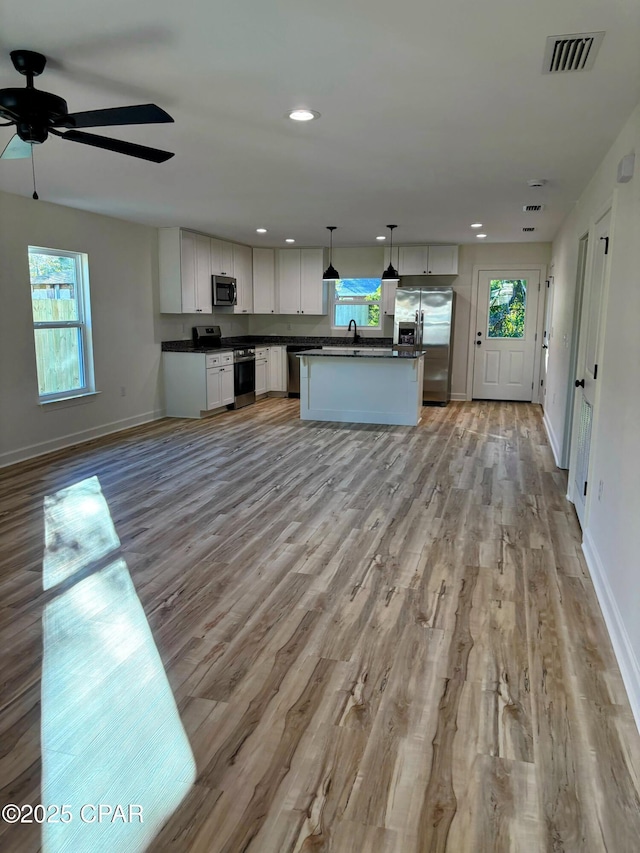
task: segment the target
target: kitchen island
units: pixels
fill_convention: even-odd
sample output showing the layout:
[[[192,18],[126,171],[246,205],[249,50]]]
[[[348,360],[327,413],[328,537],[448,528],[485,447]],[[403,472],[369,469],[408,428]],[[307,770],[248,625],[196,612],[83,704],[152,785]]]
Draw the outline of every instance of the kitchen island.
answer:
[[[300,354],[300,417],[304,420],[403,425],[413,426],[419,423],[421,415],[424,357],[422,353],[398,353],[390,349],[378,350],[345,347],[341,349],[322,349],[310,350]]]

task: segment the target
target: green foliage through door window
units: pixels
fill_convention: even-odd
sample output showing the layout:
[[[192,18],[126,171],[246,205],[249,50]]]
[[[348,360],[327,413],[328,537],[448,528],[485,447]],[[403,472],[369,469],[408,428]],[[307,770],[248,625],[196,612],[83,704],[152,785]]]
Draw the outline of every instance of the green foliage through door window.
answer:
[[[487,338],[523,338],[525,326],[526,298],[527,281],[522,279],[513,280],[491,279],[490,284],[488,327]]]

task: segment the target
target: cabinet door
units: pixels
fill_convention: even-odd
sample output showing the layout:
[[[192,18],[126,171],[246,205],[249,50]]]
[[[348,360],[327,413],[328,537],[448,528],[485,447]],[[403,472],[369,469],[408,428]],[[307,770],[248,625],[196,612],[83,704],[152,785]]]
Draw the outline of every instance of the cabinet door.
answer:
[[[428,270],[428,246],[412,246],[410,247],[399,247],[399,255],[398,270],[400,275],[420,275],[427,274]]]
[[[289,314],[300,313],[300,250],[294,249],[280,249],[277,256],[277,286],[279,309],[279,314]]]
[[[285,347],[270,347],[269,360],[269,370],[268,391],[274,391],[285,392],[287,389],[287,366],[286,351]]]
[[[207,313],[211,314],[213,310],[212,297],[210,238],[203,235],[197,234],[195,237],[195,295],[196,307],[195,309],[197,313]]]
[[[221,383],[222,372],[227,368],[209,368],[206,372],[207,398],[207,410],[211,410],[223,406],[222,393],[222,381]]]
[[[211,274],[232,276],[234,275],[233,252],[233,244],[214,238],[211,238]]]
[[[265,394],[267,391],[267,363],[266,359],[256,359],[255,368],[255,391],[256,395]]]
[[[195,313],[197,310],[196,291],[196,234],[189,232],[182,232],[180,244],[181,262],[181,277],[182,313]]]
[[[322,277],[324,269],[323,265],[324,253],[323,249],[303,249],[299,251],[301,256],[300,279],[300,313],[320,315],[327,313],[327,306],[326,295],[327,287]]]
[[[221,401],[221,405],[231,405],[234,401],[234,368],[232,364],[220,368]]]
[[[276,313],[275,292],[275,250],[266,248],[254,248],[252,257],[253,267],[253,313],[258,314]]]
[[[428,246],[428,274],[439,275],[458,275],[458,245],[451,246]]]
[[[382,295],[383,293],[382,306],[383,314],[389,316],[394,315],[395,307],[395,301],[397,285],[397,282],[383,282],[382,287]]]
[[[237,283],[237,303],[234,307],[234,313],[253,313],[253,288],[252,284],[253,280],[252,267],[252,251],[250,247],[233,244],[233,263],[234,273]]]

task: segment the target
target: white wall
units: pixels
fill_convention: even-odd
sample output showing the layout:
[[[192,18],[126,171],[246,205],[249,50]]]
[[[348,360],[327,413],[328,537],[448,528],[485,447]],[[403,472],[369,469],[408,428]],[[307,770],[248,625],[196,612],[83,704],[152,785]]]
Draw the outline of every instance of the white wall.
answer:
[[[149,227],[0,192],[0,452],[0,466],[71,443],[157,417],[163,407],[159,377],[160,340],[153,325],[157,302],[157,230]],[[93,329],[96,385],[101,394],[76,402],[39,405],[29,286],[28,245],[88,252]],[[123,386],[127,396],[120,396]]]
[[[584,535],[584,548],[639,725],[640,721],[640,572],[640,450],[640,163],[636,160],[636,175],[628,184],[616,184],[617,165],[622,156],[634,151],[640,156],[640,104],[604,159],[553,243],[553,268],[556,292],[552,322],[555,336],[550,347],[546,419],[555,436],[562,438],[567,394],[574,393],[568,373],[579,238],[599,219],[609,201],[613,200],[610,252],[610,274],[605,296],[603,337],[597,362],[599,366],[589,479],[591,485]],[[597,484],[603,483],[602,495],[599,500]]]

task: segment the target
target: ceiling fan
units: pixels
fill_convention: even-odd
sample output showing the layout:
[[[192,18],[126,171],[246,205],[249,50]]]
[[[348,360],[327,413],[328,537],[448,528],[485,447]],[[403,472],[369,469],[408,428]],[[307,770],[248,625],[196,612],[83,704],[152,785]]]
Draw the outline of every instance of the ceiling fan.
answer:
[[[47,60],[43,54],[27,50],[15,50],[10,53],[14,68],[27,78],[26,89],[12,88],[0,89],[0,118],[8,120],[3,126],[15,125],[16,133],[5,148],[0,157],[6,159],[28,158],[32,153],[32,145],[43,143],[52,134],[61,138],[158,163],[164,162],[174,156],[173,153],[120,140],[83,132],[77,128],[116,126],[173,122],[173,117],[155,104],[135,105],[73,113],[69,113],[66,101],[59,96],[36,89],[32,81],[43,72]],[[68,129],[64,133],[59,128]]]

